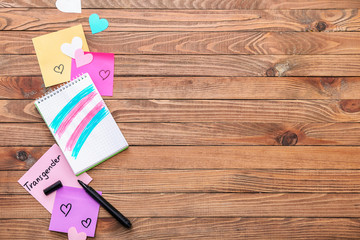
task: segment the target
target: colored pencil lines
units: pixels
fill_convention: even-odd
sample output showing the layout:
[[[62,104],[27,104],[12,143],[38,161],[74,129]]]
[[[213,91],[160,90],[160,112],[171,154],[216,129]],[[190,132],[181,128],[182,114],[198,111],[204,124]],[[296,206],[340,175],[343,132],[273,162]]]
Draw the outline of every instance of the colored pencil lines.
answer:
[[[54,132],[55,133],[57,132],[59,127],[65,118],[78,103],[85,97],[95,90],[94,87],[94,85],[90,85],[87,87],[70,100],[66,105],[56,116],[49,126]]]
[[[93,101],[98,93],[96,91],[94,85],[90,85],[84,89],[70,100],[61,110],[55,117],[49,126],[53,130],[54,134],[60,138],[66,133],[70,137],[67,141],[65,149],[66,151],[70,151],[73,153],[71,155],[76,159],[82,147],[88,138],[91,133],[95,128],[109,113],[103,101],[98,102],[86,115],[84,114],[81,113],[84,108],[89,105],[89,103]],[[66,131],[71,128],[69,126],[79,114],[82,119],[73,132]],[[85,115],[84,117],[80,115]]]
[[[96,96],[96,92],[94,91],[88,95],[83,98],[69,113],[62,122],[59,127],[55,133],[60,137],[61,137],[68,127],[72,121],[85,106]]]
[[[101,120],[109,114],[109,111],[106,109],[103,101],[101,101],[87,114],[76,128],[74,132],[73,132],[66,145],[65,149],[68,151],[72,151],[72,156],[76,158],[81,148],[90,134],[93,130],[98,124]]]
[[[72,156],[76,158],[80,150],[87,139],[96,126],[109,114],[109,112],[104,106],[91,120],[82,133],[77,141],[72,153]]]

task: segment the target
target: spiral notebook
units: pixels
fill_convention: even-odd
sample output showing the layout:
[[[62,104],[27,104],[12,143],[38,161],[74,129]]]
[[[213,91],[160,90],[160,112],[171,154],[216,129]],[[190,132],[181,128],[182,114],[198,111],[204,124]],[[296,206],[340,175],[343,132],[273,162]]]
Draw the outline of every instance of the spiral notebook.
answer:
[[[36,106],[68,161],[75,174],[79,175],[84,172],[127,148],[128,144],[95,86],[90,78],[89,74],[86,73],[81,76],[50,92],[35,101]]]

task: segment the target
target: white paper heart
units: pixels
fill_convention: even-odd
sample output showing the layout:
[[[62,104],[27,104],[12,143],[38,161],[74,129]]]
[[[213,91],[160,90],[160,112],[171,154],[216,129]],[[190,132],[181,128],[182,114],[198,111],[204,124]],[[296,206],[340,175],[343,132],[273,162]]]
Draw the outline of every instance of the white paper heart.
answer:
[[[57,9],[63,12],[68,13],[81,13],[81,0],[57,0],[56,3],[56,5]]]
[[[72,58],[75,58],[75,51],[78,49],[82,48],[83,43],[81,38],[79,37],[74,37],[71,44],[69,43],[65,43],[61,45],[61,51],[68,56]]]

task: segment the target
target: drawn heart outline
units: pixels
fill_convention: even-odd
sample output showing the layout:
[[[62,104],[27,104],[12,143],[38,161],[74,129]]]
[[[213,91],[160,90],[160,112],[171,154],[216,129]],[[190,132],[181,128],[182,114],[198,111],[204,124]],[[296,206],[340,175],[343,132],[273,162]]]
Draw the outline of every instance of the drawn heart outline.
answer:
[[[90,219],[92,218],[87,218],[86,220],[82,220],[81,223],[85,228],[88,228],[90,225],[92,220]]]
[[[89,17],[89,24],[93,35],[94,34],[98,33],[102,31],[103,31],[108,28],[109,24],[107,19],[100,19],[99,15],[95,13]]]
[[[93,55],[90,53],[84,54],[84,51],[80,48],[75,51],[75,57],[76,67],[78,68],[82,66],[86,65],[92,62],[93,59]]]
[[[101,70],[100,72],[99,70],[99,75],[102,79],[103,80],[107,79],[108,78],[110,74],[110,70]]]
[[[75,58],[75,51],[78,49],[82,48],[83,44],[82,40],[81,38],[76,36],[76,37],[73,38],[71,43],[63,43],[61,46],[61,51],[66,55],[72,58]]]
[[[59,11],[67,13],[81,13],[81,0],[57,0],[55,6],[56,4],[56,7]]]
[[[86,240],[87,236],[85,232],[82,232],[78,233],[75,227],[70,227],[68,230],[68,240]]]
[[[65,216],[66,217],[69,213],[72,207],[72,204],[70,203],[66,204],[68,205],[63,204],[60,206],[60,210]],[[63,209],[64,207],[66,211],[63,211]]]
[[[62,73],[64,69],[64,65],[63,64],[59,64],[61,65],[55,66],[53,70],[57,73],[63,74]]]

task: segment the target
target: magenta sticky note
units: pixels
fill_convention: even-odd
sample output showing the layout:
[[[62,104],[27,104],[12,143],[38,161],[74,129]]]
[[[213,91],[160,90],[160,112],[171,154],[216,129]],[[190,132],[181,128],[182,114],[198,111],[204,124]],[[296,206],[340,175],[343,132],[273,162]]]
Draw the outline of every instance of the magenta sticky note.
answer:
[[[84,73],[88,73],[93,81],[97,89],[102,96],[112,96],[113,94],[114,67],[114,54],[110,53],[90,52],[85,52],[85,55],[89,53],[93,55],[93,59],[90,63],[77,68],[75,59],[72,59],[71,70],[71,79],[74,79]]]
[[[69,186],[81,188],[81,187],[77,181],[78,179],[88,184],[92,179],[88,174],[84,173],[77,177],[76,177],[62,152],[58,145],[54,144],[18,181],[20,185],[21,185],[35,198],[51,213],[55,198],[55,192],[52,193],[46,196],[43,191],[46,188],[53,184],[59,180],[61,181],[63,186]]]
[[[76,227],[77,232],[85,232],[87,236],[94,237],[98,217],[99,209],[99,204],[87,194],[85,190],[83,189],[71,187],[63,187],[57,190],[52,214],[49,227],[49,230],[54,231],[67,233],[70,227]],[[102,193],[98,191],[99,195]]]

